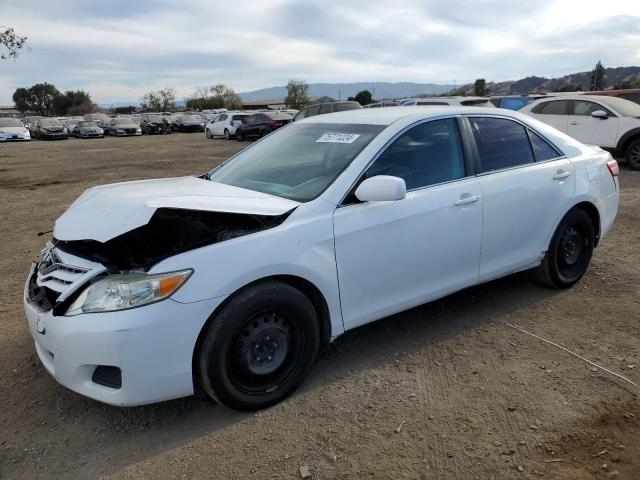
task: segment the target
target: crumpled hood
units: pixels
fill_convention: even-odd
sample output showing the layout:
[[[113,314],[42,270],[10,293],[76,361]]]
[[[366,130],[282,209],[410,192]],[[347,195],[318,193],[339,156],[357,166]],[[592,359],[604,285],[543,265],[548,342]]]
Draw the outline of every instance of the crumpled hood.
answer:
[[[147,224],[157,208],[167,208],[260,215],[281,215],[298,206],[298,202],[267,194],[214,182],[195,177],[180,177],[166,179],[126,182],[96,187],[86,190],[55,223],[53,235],[56,239],[65,241],[78,240],[93,240],[104,242],[136,228]]]

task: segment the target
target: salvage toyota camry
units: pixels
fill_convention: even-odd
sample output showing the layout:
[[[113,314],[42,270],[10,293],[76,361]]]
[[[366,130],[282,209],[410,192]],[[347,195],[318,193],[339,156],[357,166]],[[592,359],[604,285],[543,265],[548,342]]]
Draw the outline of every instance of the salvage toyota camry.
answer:
[[[516,112],[472,107],[401,107],[343,112],[312,117],[277,130],[201,176],[119,183],[87,189],[55,223],[53,237],[32,267],[25,286],[24,307],[39,358],[59,383],[83,395],[114,405],[144,404],[190,395],[199,387],[220,405],[251,411],[272,405],[290,394],[308,374],[321,344],[350,329],[488,280],[531,268],[534,278],[553,288],[571,288],[586,272],[593,251],[613,223],[618,204],[618,166],[606,151],[580,143],[546,125]]]

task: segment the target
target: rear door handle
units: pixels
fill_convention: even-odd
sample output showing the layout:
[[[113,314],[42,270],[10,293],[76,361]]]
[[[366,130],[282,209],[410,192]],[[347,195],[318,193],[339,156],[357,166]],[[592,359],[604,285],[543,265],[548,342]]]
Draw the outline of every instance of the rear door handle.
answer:
[[[561,180],[566,178],[570,176],[571,174],[571,172],[562,170],[558,170],[554,176],[553,177],[554,180]]]
[[[472,195],[468,193],[464,193],[466,194],[462,194],[459,200],[455,201],[454,204],[456,206],[462,206],[472,204],[478,201],[479,201],[480,197],[479,195]]]

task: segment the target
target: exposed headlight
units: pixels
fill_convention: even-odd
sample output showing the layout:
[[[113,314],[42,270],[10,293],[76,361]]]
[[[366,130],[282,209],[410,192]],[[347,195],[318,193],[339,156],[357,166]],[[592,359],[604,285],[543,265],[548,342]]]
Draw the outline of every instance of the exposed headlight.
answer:
[[[180,286],[184,284],[191,274],[193,270],[185,270],[160,274],[120,274],[109,276],[92,284],[85,288],[75,301],[71,305],[66,312],[65,316],[73,316],[85,313],[108,312],[128,309],[164,300],[173,294]]]

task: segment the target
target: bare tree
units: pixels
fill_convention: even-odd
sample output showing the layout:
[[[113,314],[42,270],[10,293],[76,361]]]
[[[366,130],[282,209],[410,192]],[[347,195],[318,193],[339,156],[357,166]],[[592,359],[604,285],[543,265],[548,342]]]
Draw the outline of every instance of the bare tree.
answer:
[[[9,27],[0,27],[0,59],[4,60],[9,58],[14,59],[18,56],[18,51],[25,46],[27,40],[27,36],[20,36],[16,34],[13,28]]]
[[[237,95],[233,89],[223,84],[218,84],[210,87],[210,90],[213,95],[214,103],[217,106],[213,108],[226,108],[230,110],[237,110],[242,108],[242,99]]]
[[[308,86],[305,81],[292,79],[287,83],[287,96],[285,100],[285,103],[289,108],[298,109],[302,108],[308,104],[310,100],[308,94]]]
[[[158,91],[151,91],[147,93],[140,98],[140,103],[143,108],[148,110],[165,111],[176,109],[175,98],[176,100],[176,93],[174,89],[170,88],[164,88]]]

